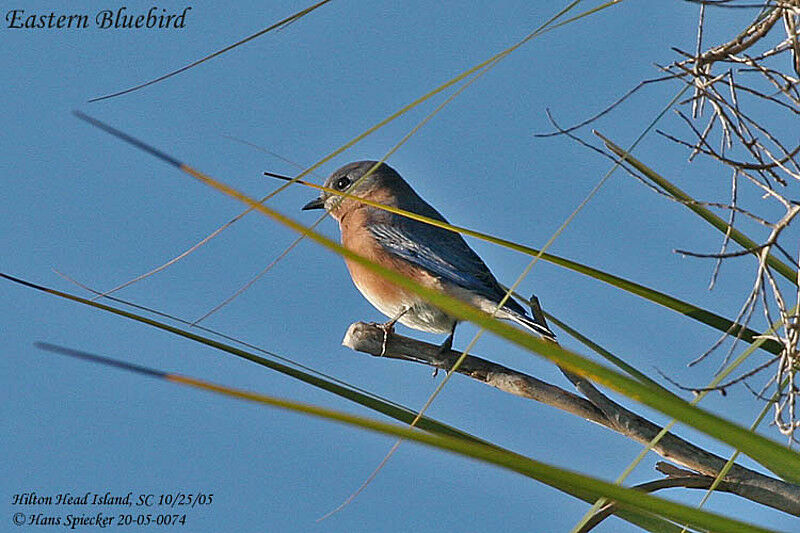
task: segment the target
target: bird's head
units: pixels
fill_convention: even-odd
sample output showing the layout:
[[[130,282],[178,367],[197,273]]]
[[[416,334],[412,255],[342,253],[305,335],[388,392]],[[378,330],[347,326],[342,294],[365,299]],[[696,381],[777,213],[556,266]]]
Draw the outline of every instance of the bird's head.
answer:
[[[409,186],[396,171],[384,163],[370,172],[378,163],[377,161],[358,161],[346,165],[333,172],[324,183],[324,187],[386,205],[396,205],[397,194]],[[325,209],[337,220],[341,220],[347,213],[364,205],[356,199],[348,198],[323,190],[319,196],[304,206],[302,210]]]

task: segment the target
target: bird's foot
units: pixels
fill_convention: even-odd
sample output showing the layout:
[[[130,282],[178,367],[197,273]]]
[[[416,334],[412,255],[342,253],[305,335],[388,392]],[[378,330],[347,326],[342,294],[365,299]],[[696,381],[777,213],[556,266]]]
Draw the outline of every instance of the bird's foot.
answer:
[[[389,335],[394,333],[394,325],[401,317],[407,313],[410,308],[406,306],[402,311],[389,321],[382,324],[374,324],[383,330],[384,334],[382,343],[382,347],[380,356],[384,356],[386,352],[387,344]]]
[[[437,351],[437,357],[440,359],[445,359],[449,354],[452,348],[453,341],[454,335],[454,327],[452,332],[438,348]],[[437,377],[439,371],[439,367],[435,367],[432,374],[433,378]]]
[[[452,332],[438,348],[437,353],[438,357],[443,358],[448,355],[452,348],[454,334],[453,336]]]
[[[393,320],[388,322],[376,325],[383,330],[384,335],[383,336],[382,346],[380,356],[385,356],[389,335],[394,333],[395,329],[394,326],[395,320]]]

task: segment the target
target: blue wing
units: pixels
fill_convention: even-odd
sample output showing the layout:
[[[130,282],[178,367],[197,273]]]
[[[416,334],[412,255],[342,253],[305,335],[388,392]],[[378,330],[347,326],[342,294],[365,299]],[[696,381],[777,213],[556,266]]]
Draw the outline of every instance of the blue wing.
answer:
[[[378,242],[389,252],[424,268],[436,276],[464,288],[478,293],[497,303],[506,294],[480,257],[473,251],[459,234],[420,222],[405,218],[393,224],[378,223],[369,225],[369,229]],[[508,299],[505,304],[506,307],[524,316],[526,311],[513,299]]]
[[[448,246],[445,250],[435,250],[436,246],[432,247],[422,243],[418,236],[411,235],[406,231],[384,224],[370,225],[370,232],[386,250],[426,269],[438,277],[443,278],[465,288],[474,289],[483,289],[485,284],[480,271],[476,272],[456,266],[458,250],[452,250],[451,243],[438,243]]]

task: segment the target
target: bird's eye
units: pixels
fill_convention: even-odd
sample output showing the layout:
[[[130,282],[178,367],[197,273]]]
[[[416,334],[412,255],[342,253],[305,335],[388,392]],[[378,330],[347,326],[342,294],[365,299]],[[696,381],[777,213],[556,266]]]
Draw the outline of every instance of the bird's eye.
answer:
[[[342,190],[344,190],[351,182],[349,178],[347,177],[342,177],[337,180],[337,181],[335,185],[337,189]]]

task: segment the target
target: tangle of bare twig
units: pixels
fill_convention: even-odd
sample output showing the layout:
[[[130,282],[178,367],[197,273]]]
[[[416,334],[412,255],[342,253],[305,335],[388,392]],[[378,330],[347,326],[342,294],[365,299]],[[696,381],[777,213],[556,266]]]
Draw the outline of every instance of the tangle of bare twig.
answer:
[[[709,289],[713,288],[722,264],[732,258],[748,256],[755,258],[755,263],[737,262],[738,267],[754,265],[753,284],[734,321],[748,325],[760,307],[768,324],[780,323],[771,337],[784,348],[779,356],[716,387],[721,393],[734,384],[742,383],[750,389],[746,381],[769,369],[774,369],[757,397],[762,398],[768,389],[775,388],[773,421],[779,431],[792,440],[800,424],[800,386],[796,375],[800,365],[798,346],[800,339],[800,276],[786,269],[780,273],[785,279],[777,279],[772,253],[786,257],[793,271],[800,270],[798,236],[785,231],[800,212],[797,192],[800,187],[800,140],[796,124],[800,109],[800,0],[783,0],[758,3],[735,0],[686,0],[701,4],[694,54],[673,46],[678,59],[667,65],[658,67],[664,75],[641,83],[596,115],[569,128],[559,127],[548,110],[548,116],[556,131],[542,136],[564,135],[608,157],[612,155],[581,140],[574,131],[609,113],[633,94],[649,84],[673,80],[692,86],[693,95],[677,105],[691,108],[686,112],[676,109],[677,116],[687,125],[689,138],[682,135],[657,131],[666,140],[689,151],[689,163],[700,157],[710,158],[727,170],[731,196],[720,202],[691,202],[656,188],[633,169],[623,165],[628,172],[656,192],[678,202],[726,209],[728,213],[727,228],[718,253],[677,252],[688,256],[715,259]],[[722,12],[706,8],[758,8],[754,21],[726,43],[704,45],[703,32],[710,16],[725,16]],[[731,232],[740,214],[766,228],[767,234],[750,246],[732,250]],[[725,367],[740,343],[737,333],[729,331],[690,364],[700,363],[733,336],[733,342],[719,369]],[[749,200],[754,194],[741,194],[740,188],[750,185],[761,199]],[[678,386],[698,393],[701,389]]]

